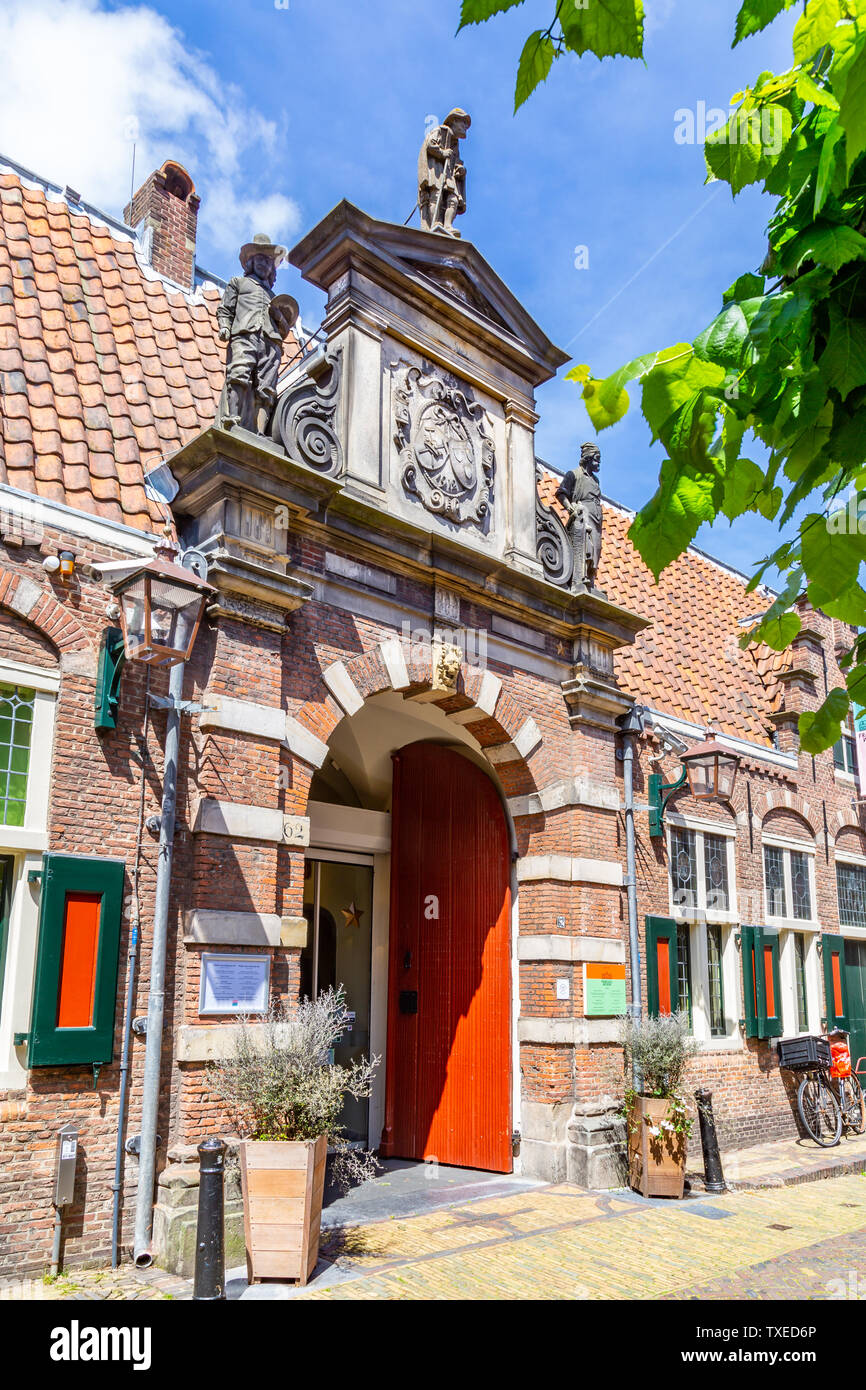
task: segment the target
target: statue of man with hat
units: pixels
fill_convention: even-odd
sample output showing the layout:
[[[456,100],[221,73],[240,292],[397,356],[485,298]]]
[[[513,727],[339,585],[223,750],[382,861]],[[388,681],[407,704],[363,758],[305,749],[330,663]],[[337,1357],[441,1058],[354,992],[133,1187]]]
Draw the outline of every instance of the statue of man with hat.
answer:
[[[431,128],[426,136],[419,155],[418,172],[418,202],[422,229],[458,237],[461,233],[453,228],[454,215],[464,213],[466,206],[465,186],[466,170],[460,156],[459,141],[465,137],[471,122],[470,116],[462,109],[454,108],[441,125]]]
[[[228,342],[225,383],[217,414],[217,423],[228,429],[239,425],[264,435],[274,406],[283,342],[298,317],[298,304],[291,296],[273,294],[277,268],[287,255],[286,247],[273,244],[265,233],[257,233],[250,242],[241,247],[239,257],[244,273],[229,280],[217,313],[220,340]]]

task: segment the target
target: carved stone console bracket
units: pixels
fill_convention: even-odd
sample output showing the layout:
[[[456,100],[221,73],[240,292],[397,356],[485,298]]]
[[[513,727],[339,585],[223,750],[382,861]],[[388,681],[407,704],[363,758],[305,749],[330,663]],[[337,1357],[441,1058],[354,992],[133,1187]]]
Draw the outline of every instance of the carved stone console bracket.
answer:
[[[339,477],[344,471],[344,460],[336,423],[339,405],[342,370],[342,347],[331,349],[320,349],[306,365],[304,377],[278,397],[271,426],[271,434],[274,440],[283,445],[289,458],[328,476]]]
[[[572,546],[564,524],[553,510],[545,507],[537,490],[536,495],[536,519],[537,553],[548,581],[566,589],[570,588],[573,574],[574,559]],[[538,487],[543,477],[543,469],[536,468],[536,482]]]

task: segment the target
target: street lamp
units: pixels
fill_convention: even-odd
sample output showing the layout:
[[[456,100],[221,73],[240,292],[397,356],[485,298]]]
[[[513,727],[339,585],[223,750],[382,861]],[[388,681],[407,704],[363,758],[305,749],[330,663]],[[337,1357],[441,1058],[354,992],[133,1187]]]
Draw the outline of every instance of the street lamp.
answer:
[[[731,800],[739,761],[739,757],[711,736],[707,741],[690,749],[680,757],[685,767],[691,794],[697,800],[718,798]]]
[[[163,548],[154,559],[119,582],[114,589],[120,604],[120,614],[126,658],[154,665],[172,665],[185,662],[190,656],[209,594],[215,592],[212,586],[189,570],[167,558]]]
[[[666,783],[661,773],[651,773],[648,779],[649,831],[651,837],[662,836],[664,811],[671,796],[688,782],[691,795],[698,800],[731,799],[740,758],[712,736],[709,730],[710,737],[704,742],[684,751],[680,755],[683,766],[680,776],[674,782]]]

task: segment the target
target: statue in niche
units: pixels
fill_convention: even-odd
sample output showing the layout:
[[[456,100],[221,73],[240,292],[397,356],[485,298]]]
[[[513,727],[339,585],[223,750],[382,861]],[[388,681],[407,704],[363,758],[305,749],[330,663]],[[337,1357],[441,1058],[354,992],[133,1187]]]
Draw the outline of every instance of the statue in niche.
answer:
[[[460,108],[454,108],[441,125],[431,128],[426,135],[419,155],[418,170],[418,202],[422,229],[459,238],[460,234],[453,226],[454,217],[466,210],[466,170],[460,157],[459,141],[465,137],[471,122],[470,116]]]
[[[228,342],[225,383],[215,422],[228,429],[239,426],[260,434],[265,434],[274,407],[283,343],[298,317],[298,304],[290,295],[275,295],[273,291],[277,269],[288,253],[285,247],[273,244],[265,234],[258,233],[238,253],[244,273],[229,280],[217,313],[220,340]]]
[[[594,589],[600,556],[603,518],[600,486],[598,476],[600,465],[600,451],[594,443],[584,443],[581,447],[579,467],[566,473],[555,495],[568,514],[566,529],[571,543],[573,558],[571,584],[572,590]]]

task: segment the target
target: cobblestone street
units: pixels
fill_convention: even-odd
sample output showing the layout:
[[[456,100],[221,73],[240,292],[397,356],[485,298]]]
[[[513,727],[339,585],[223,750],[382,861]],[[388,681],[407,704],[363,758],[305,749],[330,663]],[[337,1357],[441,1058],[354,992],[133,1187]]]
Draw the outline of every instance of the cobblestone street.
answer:
[[[248,1301],[293,1299],[384,1300],[625,1300],[866,1299],[866,1175],[857,1174],[823,1182],[691,1198],[682,1202],[646,1201],[628,1192],[589,1193],[564,1185],[467,1202],[415,1216],[385,1220],[325,1233],[316,1275],[306,1290],[270,1282],[248,1290],[245,1279],[229,1279],[228,1299]],[[137,1271],[127,1264],[119,1270],[74,1271],[55,1280],[32,1279],[0,1290],[0,1300],[189,1300],[192,1284],[157,1270]]]

